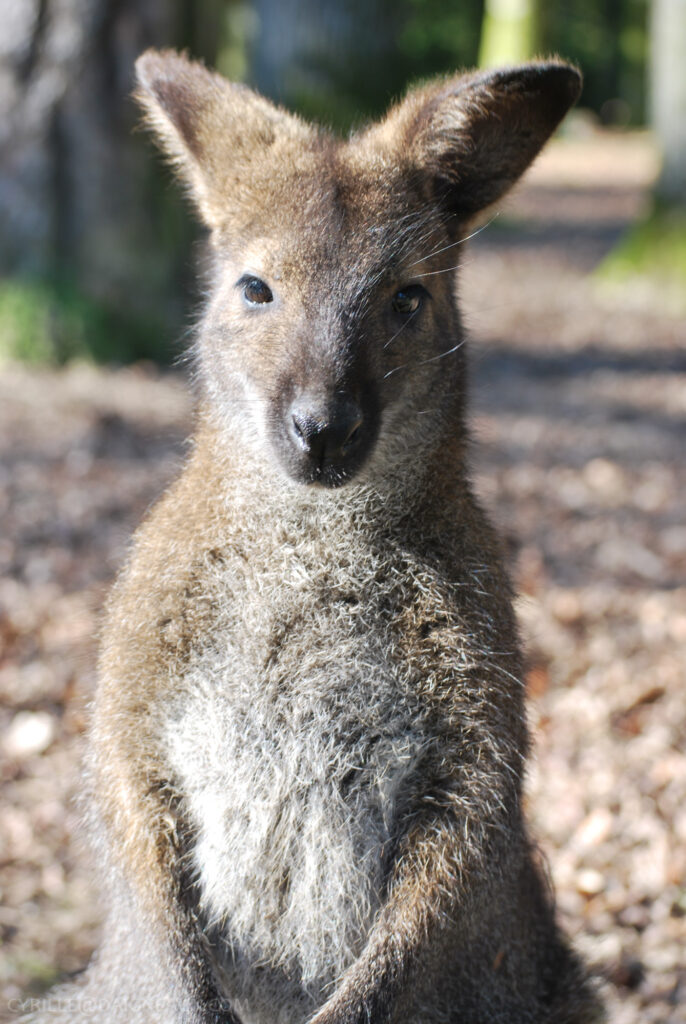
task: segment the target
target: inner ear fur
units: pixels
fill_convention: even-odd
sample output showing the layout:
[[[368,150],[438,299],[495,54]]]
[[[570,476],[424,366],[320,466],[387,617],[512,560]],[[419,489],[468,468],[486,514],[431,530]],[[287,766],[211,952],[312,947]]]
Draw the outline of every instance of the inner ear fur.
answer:
[[[463,223],[499,199],[520,177],[580,95],[582,80],[578,70],[563,62],[551,60],[505,69],[458,76],[414,90],[391,111],[376,133],[386,144],[390,143],[429,178],[433,191],[451,214]]]
[[[268,151],[284,141],[311,138],[312,130],[298,118],[279,108],[244,85],[230,82],[220,75],[174,51],[147,50],[136,61],[137,88],[135,96],[145,113],[145,122],[152,130],[182,179],[186,182],[202,217],[210,227],[217,226],[226,214],[227,206],[237,199],[256,162],[264,160]]]

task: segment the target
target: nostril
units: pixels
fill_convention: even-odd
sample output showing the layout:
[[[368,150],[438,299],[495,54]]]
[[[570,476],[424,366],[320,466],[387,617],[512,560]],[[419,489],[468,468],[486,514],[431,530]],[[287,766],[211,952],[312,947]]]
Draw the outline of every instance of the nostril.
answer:
[[[317,410],[297,408],[291,411],[292,438],[297,447],[312,460],[318,461],[327,454],[327,446],[330,446],[331,439],[330,435],[331,431],[330,425],[326,416],[322,411]]]
[[[303,440],[305,439],[304,434],[304,430],[303,426],[296,416],[292,415],[292,420],[294,431],[297,438]]]
[[[291,417],[294,437],[299,446],[306,452],[310,451],[313,438],[317,433],[316,425],[310,417],[303,415],[293,413]]]

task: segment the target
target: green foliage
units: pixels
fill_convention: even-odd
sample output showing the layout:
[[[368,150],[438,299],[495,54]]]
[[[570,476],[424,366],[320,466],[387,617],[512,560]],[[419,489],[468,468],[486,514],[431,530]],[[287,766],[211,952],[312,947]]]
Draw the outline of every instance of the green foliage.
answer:
[[[595,272],[600,284],[621,285],[643,284],[663,296],[669,305],[686,309],[686,207],[678,207],[655,204],[650,215],[630,228],[625,237]]]
[[[38,953],[27,952],[20,955],[9,955],[4,968],[9,977],[21,978],[23,982],[22,986],[27,997],[34,997],[42,995],[57,983],[64,980],[59,970],[53,964],[48,962]]]
[[[225,0],[221,35],[216,58],[216,68],[232,81],[246,81],[249,71],[248,50],[258,31],[256,14],[249,0]]]
[[[552,3],[540,4],[539,29],[542,51],[557,52],[562,56],[578,63],[583,70],[585,83],[581,104],[594,110],[606,123],[642,124],[645,117],[645,89],[648,42],[648,0],[610,0],[602,5],[592,0],[573,0],[567,3],[557,0]]]
[[[464,0],[459,4],[447,3],[443,0],[407,0],[402,15],[402,24],[397,37],[398,50],[407,69],[408,78],[423,78],[435,74],[475,66],[478,60],[481,26],[484,14],[484,0]]]
[[[72,284],[25,279],[6,279],[0,282],[0,359],[17,359],[31,363],[60,364],[76,359],[124,363],[145,357],[164,363],[170,362],[174,354],[164,344],[166,333],[161,325],[135,317],[120,309],[109,308],[86,297]]]

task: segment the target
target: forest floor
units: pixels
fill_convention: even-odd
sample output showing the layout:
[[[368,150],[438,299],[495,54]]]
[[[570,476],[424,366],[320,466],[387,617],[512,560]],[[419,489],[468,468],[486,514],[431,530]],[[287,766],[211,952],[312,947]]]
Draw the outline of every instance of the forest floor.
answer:
[[[656,291],[638,286],[609,289],[589,275],[644,206],[656,163],[644,136],[587,135],[553,144],[497,220],[470,243],[461,283],[473,363],[474,462],[478,491],[508,539],[528,654],[528,685],[535,742],[528,787],[528,813],[555,882],[560,918],[601,977],[613,1024],[686,1023],[686,325]],[[56,371],[7,365],[0,370],[0,885],[0,1019],[9,1019],[55,979],[84,967],[97,939],[99,916],[78,825],[79,761],[94,675],[96,637],[103,599],[137,522],[180,467],[191,422],[191,404],[182,376],[145,366],[114,370],[79,365]]]

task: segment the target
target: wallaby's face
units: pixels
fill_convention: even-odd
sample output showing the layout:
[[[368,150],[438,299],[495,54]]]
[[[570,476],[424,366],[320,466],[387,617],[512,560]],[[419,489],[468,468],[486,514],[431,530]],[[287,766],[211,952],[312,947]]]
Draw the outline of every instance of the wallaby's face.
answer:
[[[551,132],[578,91],[578,75],[566,66],[550,65],[448,81],[411,94],[380,124],[344,143],[314,129],[247,90],[173,54],[148,53],[139,62],[140,97],[165,146],[179,164],[211,234],[215,270],[212,293],[199,341],[201,373],[213,402],[237,440],[257,447],[263,458],[300,483],[337,486],[351,479],[386,439],[419,435],[422,417],[459,408],[461,389],[460,325],[453,294],[453,270],[469,220],[513,183]]]
[[[453,304],[451,274],[424,276],[435,267],[428,255],[449,243],[447,234],[425,214],[425,198],[399,173],[380,183],[373,167],[353,166],[349,154],[325,144],[299,157],[298,170],[289,176],[267,174],[255,189],[254,201],[214,235],[217,277],[201,339],[201,362],[216,400],[233,410],[233,428],[253,436],[295,481],[336,486],[350,479],[363,464],[384,432],[400,430],[396,414],[402,414],[404,430],[411,429],[413,419],[441,401],[441,393],[457,389],[457,360],[444,368],[441,353],[454,347],[459,328]]]

